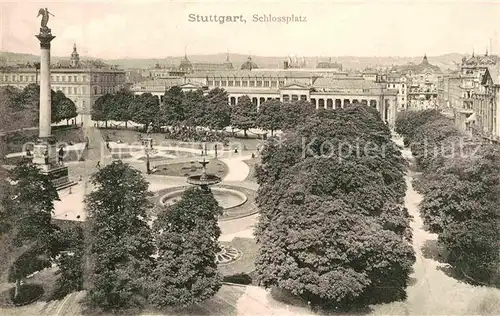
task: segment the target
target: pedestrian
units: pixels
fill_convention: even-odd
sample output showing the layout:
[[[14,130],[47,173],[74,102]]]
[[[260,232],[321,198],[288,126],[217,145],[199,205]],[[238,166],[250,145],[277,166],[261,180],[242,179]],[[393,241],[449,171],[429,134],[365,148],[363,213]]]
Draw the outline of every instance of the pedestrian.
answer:
[[[96,168],[100,169],[100,161],[98,161],[96,165]]]

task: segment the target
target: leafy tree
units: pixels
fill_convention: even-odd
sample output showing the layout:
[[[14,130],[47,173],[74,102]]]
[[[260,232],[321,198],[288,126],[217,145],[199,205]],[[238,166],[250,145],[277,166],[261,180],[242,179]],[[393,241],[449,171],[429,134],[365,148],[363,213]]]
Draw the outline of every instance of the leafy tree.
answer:
[[[227,92],[223,89],[215,88],[210,90],[206,98],[206,112],[207,116],[204,121],[206,122],[209,128],[217,130],[221,130],[230,125],[231,112],[231,108],[228,102],[228,96]]]
[[[205,191],[197,187],[191,187],[184,191],[180,201],[161,212],[154,224],[154,228],[158,253],[157,265],[152,275],[152,292],[150,296],[151,302],[155,305],[161,307],[173,305],[182,306],[187,306],[201,302],[215,295],[222,285],[222,277],[218,271],[216,261],[216,254],[219,250],[218,239],[220,235],[220,229],[217,222],[219,217],[222,213],[222,209],[209,190]]]
[[[183,103],[184,95],[182,89],[178,86],[174,86],[165,92],[164,100],[162,108],[163,120],[167,125],[178,125],[184,123],[186,116],[186,110]]]
[[[27,127],[37,126],[39,109],[38,103],[39,93],[38,86],[34,84],[30,84],[21,90],[11,86],[0,87],[0,129],[5,131]]]
[[[315,107],[308,101],[299,100],[301,101],[295,101],[283,104],[281,108],[283,121],[282,122],[282,129],[286,130],[287,129],[293,129],[297,125],[304,121],[308,116],[316,112]]]
[[[152,257],[154,248],[147,212],[152,206],[148,199],[148,184],[141,173],[120,161],[115,161],[93,175],[92,182],[97,188],[87,196],[86,200],[89,228],[89,267],[91,279],[89,281],[89,306],[98,307],[104,310],[114,310],[132,307],[141,305],[145,302],[147,277],[151,272],[153,265]]]
[[[256,125],[261,128],[267,130],[271,130],[271,135],[273,137],[274,131],[282,127],[283,113],[281,110],[282,105],[281,101],[277,100],[268,100],[260,105],[256,120]]]
[[[189,91],[185,93],[182,102],[182,106],[184,110],[185,114],[185,119],[184,124],[190,127],[201,126],[205,125],[205,121],[204,121],[207,116],[206,111],[206,101],[202,90],[198,90],[194,91]]]
[[[62,120],[66,120],[68,125],[68,120],[77,116],[76,106],[72,100],[66,97],[62,91],[56,91],[58,92],[51,91],[52,97],[51,96],[52,103],[51,120],[54,124],[54,122],[58,122]]]
[[[249,97],[245,95],[240,98],[238,104],[233,107],[231,114],[231,125],[237,128],[244,129],[244,137],[247,137],[247,129],[256,127],[257,111],[257,107],[254,105]]]
[[[132,108],[134,103],[134,97],[135,99],[134,93],[126,89],[122,89],[111,96],[110,100],[110,107],[111,109],[109,115],[111,120],[121,121],[125,121],[125,128],[128,124],[128,121],[132,120],[133,116]]]
[[[55,225],[51,223],[51,217],[54,207],[54,201],[59,199],[56,189],[48,177],[41,174],[36,166],[23,164],[15,167],[12,171],[10,177],[15,183],[8,191],[8,195],[4,197],[2,211],[0,227],[9,235],[15,247],[28,247],[28,251],[16,260],[11,268],[10,279],[16,283],[15,298],[19,295],[21,280],[28,275],[48,265],[57,252],[54,241],[55,233],[57,229]]]
[[[135,97],[132,108],[132,114],[133,112],[132,120],[137,123],[145,125],[144,126],[145,131],[150,123],[158,124],[159,120],[158,115],[160,107],[159,106],[159,101],[158,97],[153,95],[150,93],[145,93]]]
[[[105,95],[100,96],[94,103],[91,110],[91,119],[95,121],[105,121],[105,126],[107,129],[107,122],[110,118],[109,117],[108,108],[109,110],[110,99],[113,97],[109,94],[105,94]]]

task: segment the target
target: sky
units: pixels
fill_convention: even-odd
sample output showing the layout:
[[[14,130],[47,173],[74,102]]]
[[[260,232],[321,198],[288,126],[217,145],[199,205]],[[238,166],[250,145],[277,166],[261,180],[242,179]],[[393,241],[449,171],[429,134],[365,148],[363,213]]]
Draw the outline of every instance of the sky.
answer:
[[[375,56],[434,56],[449,53],[470,53],[474,50],[483,54],[490,45],[494,53],[500,54],[500,1],[453,1],[381,0],[347,1],[285,0],[281,1],[245,0],[163,1],[158,0],[64,1],[10,1],[0,0],[0,51],[39,54],[38,40],[34,37],[40,26],[39,8],[46,7],[55,17],[51,16],[48,25],[56,37],[52,43],[52,56],[67,56],[71,54],[73,43],[77,44],[80,55],[108,59],[131,58],[163,58],[170,56],[223,53],[234,53],[264,56]],[[190,15],[242,16],[246,22],[191,22]],[[288,23],[253,21],[254,16],[294,16],[303,21]]]

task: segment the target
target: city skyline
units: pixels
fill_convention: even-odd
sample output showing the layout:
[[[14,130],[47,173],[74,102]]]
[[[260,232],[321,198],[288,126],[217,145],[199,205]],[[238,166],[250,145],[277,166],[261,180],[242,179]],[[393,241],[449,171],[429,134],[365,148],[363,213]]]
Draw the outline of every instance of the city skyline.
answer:
[[[213,1],[183,3],[175,1],[166,2],[150,0],[144,2],[132,1],[118,2],[82,1],[56,2],[44,3],[36,0],[28,3],[0,2],[0,14],[2,21],[2,30],[0,36],[0,51],[37,54],[38,45],[36,40],[31,38],[38,30],[39,24],[36,13],[40,7],[47,7],[56,16],[51,18],[49,24],[56,38],[52,45],[52,55],[57,56],[69,56],[74,42],[82,56],[106,59],[128,59],[161,58],[187,55],[206,55],[229,52],[235,54],[277,57],[293,54],[306,57],[347,56],[366,57],[370,56],[395,57],[437,56],[449,53],[483,53],[487,50],[495,54],[499,49],[499,27],[494,22],[500,11],[500,2],[475,1],[471,2],[374,1],[369,3],[344,1],[332,3],[314,1],[302,3],[296,1],[273,3],[264,1],[258,6],[249,2]],[[213,16],[242,16],[248,22],[190,22],[190,15]],[[254,13],[262,20],[284,16],[307,17],[305,22],[276,23],[252,22]]]

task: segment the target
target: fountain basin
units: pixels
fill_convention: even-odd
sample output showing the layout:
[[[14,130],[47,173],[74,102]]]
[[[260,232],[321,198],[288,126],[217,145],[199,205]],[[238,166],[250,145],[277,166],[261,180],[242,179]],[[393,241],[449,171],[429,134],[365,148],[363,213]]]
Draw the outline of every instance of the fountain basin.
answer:
[[[217,184],[221,182],[221,178],[215,175],[211,174],[207,174],[203,175],[195,175],[187,177],[187,181],[189,184],[198,185],[213,185]]]
[[[210,187],[215,199],[224,210],[228,210],[243,205],[248,200],[247,196],[243,193],[237,190],[225,188],[215,187]],[[160,198],[160,204],[164,206],[172,205],[179,201],[185,189],[178,189],[180,190],[173,191],[166,194]]]

